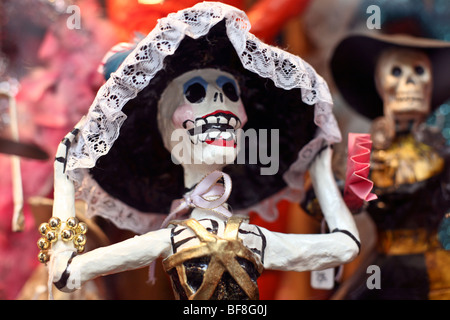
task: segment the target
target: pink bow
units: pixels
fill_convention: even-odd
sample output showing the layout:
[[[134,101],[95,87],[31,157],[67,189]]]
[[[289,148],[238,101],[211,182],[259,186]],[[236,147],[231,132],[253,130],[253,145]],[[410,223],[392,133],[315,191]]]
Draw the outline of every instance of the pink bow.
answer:
[[[232,216],[231,212],[222,205],[228,200],[232,188],[231,179],[229,175],[216,170],[204,177],[191,192],[186,193],[182,199],[175,200],[172,205],[172,209],[170,213],[162,223],[163,228],[169,221],[175,219],[183,213],[189,208],[199,208],[213,211],[222,215],[228,218]],[[223,177],[224,181],[224,185],[216,183]],[[209,200],[209,198],[213,198],[213,200]]]

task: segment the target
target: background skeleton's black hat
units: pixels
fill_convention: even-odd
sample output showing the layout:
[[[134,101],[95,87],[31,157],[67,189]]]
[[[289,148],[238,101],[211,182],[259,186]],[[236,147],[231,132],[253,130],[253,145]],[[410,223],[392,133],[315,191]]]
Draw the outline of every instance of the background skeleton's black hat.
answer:
[[[254,210],[268,220],[276,218],[276,202],[284,198],[293,201],[300,201],[303,184],[302,177],[315,153],[326,143],[339,142],[340,134],[331,111],[331,98],[326,83],[305,61],[280,49],[266,45],[248,32],[249,25],[246,15],[241,11],[221,3],[205,2],[160,20],[156,28],[133,50],[100,90],[81,129],[78,141],[69,149],[68,175],[75,181],[81,197],[88,202],[88,214],[106,217],[121,227],[138,232],[144,232],[159,227],[160,223],[169,212],[172,201],[181,198],[185,192],[182,166],[173,163],[170,153],[165,149],[158,128],[156,115],[159,98],[169,82],[187,71],[204,68],[216,68],[233,74],[238,81],[248,120],[243,129],[279,129],[279,145],[278,172],[274,175],[261,175],[262,163],[230,164],[223,170],[232,177],[233,189],[228,202],[235,213],[247,213]]]
[[[370,119],[374,119],[383,115],[383,103],[377,91],[375,81],[375,70],[378,59],[385,50],[393,48],[418,50],[427,54],[432,64],[433,80],[433,88],[431,106],[433,110],[450,98],[450,78],[448,74],[450,70],[450,42],[424,38],[420,38],[402,34],[370,34],[352,34],[342,40],[335,49],[330,63],[332,74],[337,87],[344,98],[350,106],[362,115]]]

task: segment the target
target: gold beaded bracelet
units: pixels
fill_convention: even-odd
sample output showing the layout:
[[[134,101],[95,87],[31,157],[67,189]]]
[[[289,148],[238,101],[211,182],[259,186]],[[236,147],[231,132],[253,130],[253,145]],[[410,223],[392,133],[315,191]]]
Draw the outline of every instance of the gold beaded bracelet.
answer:
[[[79,222],[77,218],[73,217],[67,219],[64,228],[62,228],[62,221],[57,217],[53,217],[49,219],[48,223],[42,223],[39,227],[39,231],[42,236],[37,242],[37,245],[40,250],[38,256],[38,260],[42,263],[48,262],[50,258],[49,250],[51,249],[52,244],[61,239],[65,242],[72,241],[78,253],[84,253],[86,241],[87,225],[83,222]]]

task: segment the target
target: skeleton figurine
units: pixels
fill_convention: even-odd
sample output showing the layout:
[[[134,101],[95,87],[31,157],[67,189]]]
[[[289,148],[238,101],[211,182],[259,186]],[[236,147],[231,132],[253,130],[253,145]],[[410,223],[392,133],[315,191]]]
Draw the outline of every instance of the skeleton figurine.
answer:
[[[170,276],[176,297],[182,299],[258,299],[257,279],[263,269],[293,270],[300,271],[334,267],[350,261],[359,253],[358,231],[335,183],[331,169],[331,144],[340,140],[339,132],[331,112],[331,101],[326,83],[312,68],[299,58],[262,43],[248,32],[249,24],[244,12],[223,4],[205,2],[160,20],[155,29],[133,49],[100,90],[88,114],[62,142],[55,161],[55,198],[53,219],[40,229],[53,242],[41,248],[41,261],[49,264],[50,278],[61,291],[75,290],[88,280],[103,275],[147,266],[162,256],[165,269]],[[277,233],[249,223],[247,213],[253,209],[267,219],[275,219],[274,204],[281,199],[300,200],[303,183],[302,176],[307,169],[309,172],[331,233],[316,235],[300,235]],[[88,202],[87,214],[102,216],[142,235],[82,254],[85,241],[84,230],[72,219],[75,190]],[[279,145],[277,173],[261,174],[266,167],[251,161],[252,150],[276,152]],[[278,134],[271,137],[276,143],[252,138],[246,131],[263,132],[266,127]],[[244,161],[238,157],[243,151],[251,158]]]
[[[425,126],[425,121],[432,111],[449,98],[450,45],[444,42],[401,36],[351,36],[342,41],[335,51],[332,64],[333,73],[338,87],[350,106],[373,120],[372,127],[373,151],[370,177],[374,184],[374,191],[379,199],[368,204],[367,210],[378,227],[377,258],[366,263],[381,266],[381,290],[371,291],[362,286],[349,294],[349,298],[364,299],[368,298],[389,299],[450,299],[450,282],[445,275],[449,273],[450,253],[439,243],[438,232],[440,223],[450,209],[448,182],[448,164],[440,135]],[[369,52],[361,52],[362,48],[371,48]]]

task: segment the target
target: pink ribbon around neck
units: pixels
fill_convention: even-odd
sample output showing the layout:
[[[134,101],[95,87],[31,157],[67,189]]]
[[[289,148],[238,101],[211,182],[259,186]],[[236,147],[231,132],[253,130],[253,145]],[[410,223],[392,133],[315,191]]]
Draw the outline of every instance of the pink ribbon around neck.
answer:
[[[162,227],[165,227],[169,221],[175,219],[185,212],[189,208],[197,208],[209,210],[220,214],[228,218],[232,216],[231,212],[222,205],[228,200],[232,187],[231,179],[229,175],[217,170],[210,173],[201,180],[191,192],[186,193],[182,199],[175,200],[172,205],[172,209],[170,213],[162,223]],[[224,185],[216,183],[223,177]]]
[[[231,212],[222,205],[228,200],[232,187],[231,179],[229,175],[217,170],[210,173],[201,180],[192,191],[185,194],[182,199],[175,200],[172,204],[172,208],[170,214],[166,217],[161,226],[161,228],[166,227],[170,221],[176,219],[183,214],[189,208],[198,208],[210,210],[220,214],[228,218],[232,216]],[[155,265],[156,259],[149,265],[149,283],[154,284],[155,282]],[[224,185],[217,183],[222,177],[224,180]],[[209,200],[210,196],[213,200]]]

